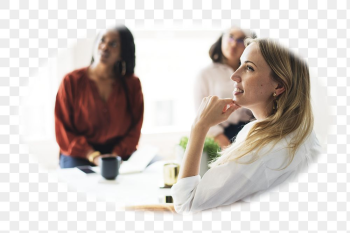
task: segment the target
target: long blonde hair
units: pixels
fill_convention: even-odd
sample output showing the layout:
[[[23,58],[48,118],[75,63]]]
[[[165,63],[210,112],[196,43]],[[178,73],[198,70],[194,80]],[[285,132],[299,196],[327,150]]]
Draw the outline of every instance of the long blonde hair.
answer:
[[[266,147],[271,149],[282,139],[293,132],[293,135],[288,145],[289,153],[289,162],[283,169],[291,163],[298,148],[310,134],[313,128],[313,118],[310,95],[310,81],[308,65],[293,53],[275,41],[270,39],[247,39],[246,46],[252,43],[257,44],[264,59],[272,70],[272,76],[274,80],[285,88],[285,92],[278,96],[274,104],[275,108],[270,116],[263,120],[256,122],[249,131],[246,139],[239,143],[235,141],[231,146],[224,150],[218,158],[210,166],[215,166],[229,162],[234,160],[241,163],[237,160],[249,154],[253,155],[248,162],[243,163],[250,163],[255,161],[260,157],[259,152]],[[267,146],[272,144],[272,148]],[[269,152],[264,150],[265,154]]]

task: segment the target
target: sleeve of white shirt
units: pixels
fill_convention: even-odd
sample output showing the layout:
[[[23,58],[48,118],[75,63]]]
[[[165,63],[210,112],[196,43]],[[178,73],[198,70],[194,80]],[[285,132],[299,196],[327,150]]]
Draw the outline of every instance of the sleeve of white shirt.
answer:
[[[250,195],[268,188],[268,182],[266,178],[264,165],[260,159],[250,164],[243,164],[232,162],[212,168],[201,179],[199,175],[180,179],[172,188],[172,195],[173,197],[175,210],[179,213],[192,213],[225,205],[229,205]]]

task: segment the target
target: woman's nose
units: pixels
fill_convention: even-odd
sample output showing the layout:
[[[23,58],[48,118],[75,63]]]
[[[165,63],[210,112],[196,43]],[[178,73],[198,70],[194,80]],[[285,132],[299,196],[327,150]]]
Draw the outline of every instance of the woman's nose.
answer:
[[[108,49],[108,47],[107,43],[101,43],[100,48],[100,49],[104,51]]]
[[[230,42],[231,47],[236,47],[237,45],[237,41],[234,39],[233,38]]]
[[[233,73],[231,77],[231,80],[238,83],[241,82],[241,78],[238,72],[237,71]]]

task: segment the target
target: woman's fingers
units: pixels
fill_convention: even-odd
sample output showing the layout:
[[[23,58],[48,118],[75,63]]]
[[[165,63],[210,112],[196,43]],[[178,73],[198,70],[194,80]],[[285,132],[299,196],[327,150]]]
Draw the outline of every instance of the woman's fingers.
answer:
[[[240,108],[240,106],[236,104],[233,100],[228,100],[228,104],[226,101],[225,104],[226,104],[223,109],[222,113],[226,113],[227,112],[231,114],[231,113],[239,108]]]
[[[101,157],[116,157],[116,155],[114,154],[105,154],[101,155]]]
[[[224,113],[230,108],[234,106],[234,103],[232,99],[222,99],[222,103],[224,106],[222,112],[223,113]]]
[[[221,99],[217,96],[210,96],[203,98],[202,103],[200,109],[201,110],[207,109],[220,108],[221,111],[222,109],[222,113],[224,113],[229,109],[231,109],[233,111],[239,108],[240,106],[236,104],[236,102],[232,99],[229,98]]]
[[[239,108],[241,106],[236,105],[234,101],[233,100],[228,98],[224,99],[220,99],[219,97],[215,96],[210,96],[203,98],[200,108],[199,108],[195,122],[199,122],[203,124],[211,127],[212,126],[220,123],[226,120],[232,112]]]
[[[229,115],[230,115],[236,110],[240,108],[240,106],[233,104],[231,105],[227,108],[225,112],[222,113]]]

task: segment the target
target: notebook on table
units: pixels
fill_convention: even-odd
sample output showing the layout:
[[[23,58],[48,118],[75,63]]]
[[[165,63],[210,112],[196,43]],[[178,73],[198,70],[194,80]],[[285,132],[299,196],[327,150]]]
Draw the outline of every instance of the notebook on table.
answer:
[[[156,155],[157,155],[159,149],[153,146],[148,146],[148,145],[141,148],[140,148],[132,154],[128,161],[123,161],[119,169],[119,174],[125,174],[142,172]]]

